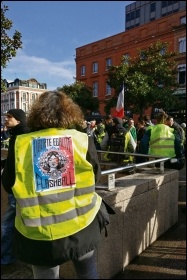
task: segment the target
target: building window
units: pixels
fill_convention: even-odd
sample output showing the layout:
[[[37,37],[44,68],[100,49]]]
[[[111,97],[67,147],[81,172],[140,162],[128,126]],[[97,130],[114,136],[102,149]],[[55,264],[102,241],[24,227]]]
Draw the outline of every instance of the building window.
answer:
[[[186,16],[180,18],[180,23],[182,24],[186,24]]]
[[[162,48],[160,51],[160,54],[161,56],[165,54],[166,52],[166,48]]]
[[[136,9],[138,10],[135,10],[127,14],[126,15],[126,22],[130,22],[128,21],[132,20],[136,18],[139,18],[140,16],[140,9]]]
[[[140,16],[140,9],[137,9],[136,12],[136,18],[139,18]]]
[[[23,102],[26,101],[26,93],[23,93],[22,96],[22,100]]]
[[[106,70],[108,70],[108,67],[112,66],[112,59],[111,58],[107,58],[106,61]]]
[[[162,8],[167,7],[168,3],[168,1],[162,1]]]
[[[146,56],[144,52],[145,51],[141,51],[140,56],[141,61],[142,60],[146,60]]]
[[[82,67],[81,65],[81,76],[85,76],[86,70],[86,68],[84,64]]]
[[[156,3],[154,2],[155,3],[151,3],[151,7],[150,8],[151,12],[154,12],[156,9]]]
[[[124,54],[122,57],[123,63],[129,64],[130,54],[128,53]]]
[[[131,14],[131,19],[132,21],[135,17],[135,11],[132,11]]]
[[[111,91],[112,91],[110,86],[107,84],[106,85],[106,95],[111,95]]]
[[[26,103],[23,103],[22,107],[23,105],[23,111],[26,112]]]
[[[179,41],[179,53],[183,53],[186,52],[186,38],[180,38]]]
[[[32,94],[32,103],[35,99],[35,94]]]
[[[179,2],[180,1],[162,1],[162,8],[166,7]]]
[[[98,97],[98,82],[93,82],[93,97]]]
[[[126,14],[126,22],[127,22],[131,20],[130,13]]]
[[[178,83],[181,85],[186,85],[186,64],[180,64],[182,65],[178,65]]]
[[[23,82],[21,85],[21,86],[26,87],[28,87],[28,84]]]
[[[98,63],[96,62],[93,63],[92,72],[94,73],[98,73]]]

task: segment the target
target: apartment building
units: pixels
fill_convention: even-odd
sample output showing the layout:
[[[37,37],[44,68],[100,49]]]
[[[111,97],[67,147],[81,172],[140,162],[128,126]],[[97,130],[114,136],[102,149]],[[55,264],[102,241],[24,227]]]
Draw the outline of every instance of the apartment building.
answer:
[[[17,109],[21,109],[27,113],[28,113],[29,108],[30,106],[33,102],[39,95],[47,90],[47,84],[45,83],[39,83],[36,79],[32,78],[27,80],[21,80],[17,78],[13,81],[9,81],[5,79],[4,81],[5,81],[7,87],[7,91],[2,93],[1,94],[1,123],[4,123],[4,116],[6,112],[10,109],[16,108]]]
[[[126,7],[126,11],[125,30],[129,30],[135,27],[143,25],[150,22],[174,13],[185,10],[186,8],[186,2],[184,1],[135,1],[135,2],[127,6]]]
[[[176,59],[178,67],[178,74],[176,78],[180,84],[180,88],[176,94],[181,96],[182,98],[186,98],[186,6],[185,1],[137,1],[136,2],[126,7],[126,31],[120,33],[80,47],[76,49],[76,80],[84,82],[89,86],[93,88],[93,96],[99,99],[100,104],[100,108],[99,108],[101,115],[105,115],[104,106],[105,108],[105,101],[109,100],[114,95],[114,89],[110,88],[106,83],[107,77],[107,67],[111,65],[120,65],[122,56],[128,56],[135,57],[137,54],[137,49],[143,49],[159,40],[165,42],[171,42],[169,51],[173,51],[178,53]],[[137,22],[137,18],[133,20],[132,12],[137,10],[139,8],[139,22]],[[185,107],[183,113],[185,115]],[[113,114],[114,110],[110,112]],[[129,20],[129,14],[131,15]],[[149,112],[144,113],[150,113],[150,109]]]

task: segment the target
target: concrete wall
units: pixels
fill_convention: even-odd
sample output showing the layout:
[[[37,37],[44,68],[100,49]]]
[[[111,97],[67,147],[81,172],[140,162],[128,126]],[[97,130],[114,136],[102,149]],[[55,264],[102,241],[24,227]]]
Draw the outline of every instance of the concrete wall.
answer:
[[[108,236],[106,238],[103,231],[100,245],[96,252],[96,258],[99,276],[100,279],[110,279],[125,268],[131,261],[166,231],[178,221],[178,198],[179,176],[179,172],[175,170],[165,170],[164,174],[159,174],[159,169],[144,169],[143,172],[119,178],[115,182],[116,187],[114,191],[110,191],[102,190],[103,185],[99,185],[99,189],[97,191],[114,209],[115,207],[116,215],[111,215],[110,224],[107,226]],[[66,264],[61,265],[60,274],[64,279],[76,279],[75,271],[71,262],[67,262]]]

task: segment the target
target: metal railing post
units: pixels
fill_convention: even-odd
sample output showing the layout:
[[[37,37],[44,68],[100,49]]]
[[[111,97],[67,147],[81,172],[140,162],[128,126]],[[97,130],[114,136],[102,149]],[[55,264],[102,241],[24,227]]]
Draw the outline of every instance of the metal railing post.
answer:
[[[163,174],[164,172],[164,162],[161,162],[160,165],[160,174]]]
[[[108,174],[108,190],[111,190],[115,189],[115,173],[110,173],[112,174]]]

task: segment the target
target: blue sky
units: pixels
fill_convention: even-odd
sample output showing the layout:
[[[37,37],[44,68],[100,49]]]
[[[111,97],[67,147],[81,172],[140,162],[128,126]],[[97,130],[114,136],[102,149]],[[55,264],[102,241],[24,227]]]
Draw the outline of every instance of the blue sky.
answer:
[[[7,66],[3,71],[3,78],[10,80],[14,80],[15,78],[24,79],[35,78],[41,83],[47,83],[47,89],[52,90],[62,86],[72,84],[76,75],[76,67],[75,60],[76,48],[105,38],[125,31],[125,6],[136,1],[3,1],[3,4],[8,6],[9,10],[4,14],[7,18],[13,21],[13,26],[9,35],[11,36],[16,29],[22,34],[23,49],[18,50],[16,57],[11,59]]]

